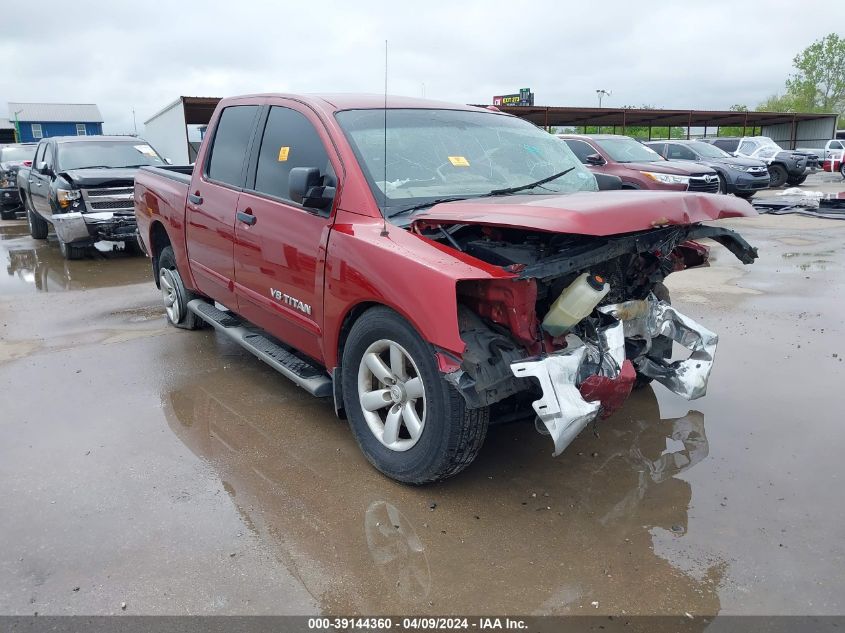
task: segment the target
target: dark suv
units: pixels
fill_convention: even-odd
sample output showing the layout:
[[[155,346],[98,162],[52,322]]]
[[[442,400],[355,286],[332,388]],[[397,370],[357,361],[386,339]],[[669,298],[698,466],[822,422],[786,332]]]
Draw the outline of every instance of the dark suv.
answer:
[[[719,177],[720,193],[732,193],[747,199],[752,197],[756,192],[769,187],[770,178],[767,166],[763,161],[740,157],[734,157],[713,145],[693,140],[648,141],[646,145],[668,160],[692,161],[714,169]]]
[[[719,193],[719,179],[717,173],[711,168],[683,161],[667,161],[655,151],[630,137],[619,135],[582,135],[562,134],[557,136],[566,143],[580,161],[596,174],[609,174],[621,178],[623,189],[669,190],[714,193]]]

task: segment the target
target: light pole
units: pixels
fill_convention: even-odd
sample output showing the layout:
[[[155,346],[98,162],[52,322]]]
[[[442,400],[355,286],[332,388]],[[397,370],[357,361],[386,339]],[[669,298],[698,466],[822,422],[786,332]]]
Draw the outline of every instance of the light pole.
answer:
[[[607,96],[611,96],[611,91],[609,91],[602,89],[597,89],[596,91],[600,109],[602,106],[602,101],[603,97]]]
[[[18,119],[18,115],[24,110],[22,109],[14,112],[14,123],[16,138],[15,142],[21,142],[21,138],[20,125]]]

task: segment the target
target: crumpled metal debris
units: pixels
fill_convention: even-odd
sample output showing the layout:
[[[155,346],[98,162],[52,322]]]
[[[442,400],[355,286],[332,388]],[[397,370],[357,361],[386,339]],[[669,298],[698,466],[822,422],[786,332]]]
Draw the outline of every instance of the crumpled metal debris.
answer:
[[[585,400],[578,386],[586,379],[585,375],[618,378],[624,365],[630,368],[625,359],[625,339],[643,340],[638,357],[631,359],[640,373],[653,378],[674,392],[688,399],[695,399],[705,394],[718,340],[717,335],[651,294],[647,299],[628,301],[602,307],[598,310],[614,319],[611,324],[598,329],[596,340],[539,358],[515,362],[509,366],[517,378],[534,377],[539,383],[543,396],[532,403],[539,420],[549,432],[555,447],[553,455],[558,456],[600,412],[601,402]],[[688,359],[673,362],[649,357],[653,339],[662,336],[668,337],[692,351]]]
[[[718,336],[671,306],[650,294],[646,300],[629,301],[602,307],[600,311],[623,322],[625,338],[638,339],[646,342],[644,353],[632,360],[639,373],[654,379],[682,397],[691,400],[705,395],[707,384],[714,360]],[[659,336],[666,336],[690,350],[691,354],[688,359],[672,362],[653,358],[648,356],[652,340]]]

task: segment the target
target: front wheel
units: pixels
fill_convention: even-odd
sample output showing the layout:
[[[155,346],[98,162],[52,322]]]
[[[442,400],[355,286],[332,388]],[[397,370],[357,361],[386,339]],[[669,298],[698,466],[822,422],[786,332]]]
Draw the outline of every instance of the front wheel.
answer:
[[[63,241],[59,237],[59,245],[62,256],[67,260],[77,260],[86,256],[89,246],[79,246],[67,243]]]
[[[25,198],[24,206],[26,211],[29,229],[31,237],[35,239],[46,239],[48,234],[49,228],[48,223],[31,208],[28,198]]]
[[[777,188],[783,186],[787,179],[788,174],[785,168],[781,165],[769,165],[770,181],[770,188]]]
[[[434,350],[407,321],[390,309],[379,307],[365,312],[353,325],[343,351],[342,366],[342,383],[345,407],[352,431],[363,453],[373,466],[389,477],[404,483],[421,484],[442,480],[459,473],[473,461],[483,444],[489,420],[489,408],[468,409],[463,398],[443,377],[438,367]]]

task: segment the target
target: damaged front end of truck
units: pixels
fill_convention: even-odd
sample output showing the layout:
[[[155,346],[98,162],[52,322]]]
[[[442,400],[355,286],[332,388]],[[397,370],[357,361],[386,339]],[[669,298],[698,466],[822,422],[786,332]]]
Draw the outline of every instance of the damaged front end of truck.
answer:
[[[717,335],[671,305],[663,280],[673,272],[708,265],[709,249],[697,240],[709,239],[729,249],[744,265],[754,262],[758,252],[740,236],[729,229],[701,224],[672,224],[615,235],[579,235],[468,221],[460,222],[434,215],[416,222],[414,231],[510,273],[504,278],[458,281],[457,286],[458,320],[461,337],[466,346],[457,369],[446,374],[471,409],[530,398],[539,431],[551,436],[558,456],[591,421],[608,416],[622,405],[635,385],[656,381],[688,400],[704,396],[718,341]],[[675,342],[688,351],[683,359],[671,360]]]

